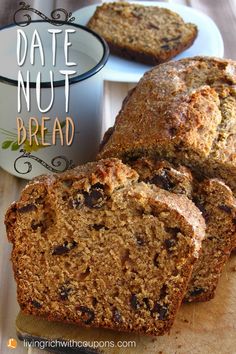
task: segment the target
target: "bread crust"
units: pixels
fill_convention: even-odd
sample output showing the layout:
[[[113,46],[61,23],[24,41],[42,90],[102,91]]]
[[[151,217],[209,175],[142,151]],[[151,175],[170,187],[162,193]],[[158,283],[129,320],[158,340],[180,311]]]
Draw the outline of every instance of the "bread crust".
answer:
[[[143,156],[156,157],[188,166],[199,176],[205,177],[222,178],[236,194],[236,166],[235,133],[236,123],[235,119],[236,101],[235,87],[236,79],[236,61],[207,57],[194,57],[159,65],[146,73],[137,85],[130,98],[126,100],[116,119],[111,136],[100,152],[98,158],[115,156],[129,162]]]

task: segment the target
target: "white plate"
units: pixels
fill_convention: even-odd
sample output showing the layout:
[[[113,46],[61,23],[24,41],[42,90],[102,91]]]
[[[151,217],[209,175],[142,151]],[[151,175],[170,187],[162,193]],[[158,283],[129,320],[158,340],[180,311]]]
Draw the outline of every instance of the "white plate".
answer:
[[[138,4],[142,4],[148,6],[158,6],[167,8],[177,13],[183,18],[185,22],[191,22],[197,25],[198,29],[198,35],[194,43],[191,47],[175,57],[174,60],[199,55],[206,55],[210,56],[223,57],[224,51],[223,39],[218,28],[211,18],[202,13],[201,12],[190,7],[172,3],[147,1],[139,1]],[[104,72],[105,80],[124,82],[138,82],[145,72],[151,68],[151,66],[127,60],[111,54],[110,57],[105,67]],[[75,12],[74,15],[77,20],[74,21],[85,26],[95,11],[97,5],[93,5],[81,9]]]

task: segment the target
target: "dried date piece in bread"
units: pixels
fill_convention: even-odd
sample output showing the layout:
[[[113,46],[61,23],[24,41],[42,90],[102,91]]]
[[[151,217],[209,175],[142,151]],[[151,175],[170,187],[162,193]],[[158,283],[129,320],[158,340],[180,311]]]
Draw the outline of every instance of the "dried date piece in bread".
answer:
[[[207,177],[220,178],[236,193],[236,121],[235,117],[236,107],[236,62],[231,60],[203,57],[195,57],[162,64],[146,73],[127,99],[125,100],[112,131],[100,153],[98,158],[111,157],[119,157],[128,162],[143,156],[156,157],[188,166],[197,174]]]
[[[193,178],[191,173],[189,169],[183,166],[176,167],[172,164],[166,161],[162,160],[158,161],[153,159],[142,158],[130,163],[131,167],[139,174],[139,180],[151,184],[153,184],[170,192],[177,194],[182,194],[191,199],[193,190]]]
[[[88,27],[103,36],[110,48],[111,52],[120,56],[133,60],[143,62],[147,64],[154,65],[164,62],[179,54],[192,45],[197,35],[197,29],[196,25],[189,23],[185,23],[181,17],[176,13],[168,9],[155,6],[147,6],[117,2],[115,3],[106,3],[97,7],[95,13],[88,23]]]
[[[132,167],[139,173],[141,182],[142,180],[178,194],[183,194],[192,199],[202,213],[206,223],[206,236],[202,243],[202,248],[200,256],[194,265],[192,276],[184,300],[190,302],[195,301],[207,301],[214,297],[217,285],[224,266],[230,254],[236,243],[236,201],[230,188],[221,181],[217,179],[206,179],[200,182],[192,178],[190,170],[185,167],[181,166],[176,167],[166,161],[158,161],[142,158],[132,163]]]
[[[161,335],[169,331],[186,290],[187,284],[204,235],[204,220],[195,205],[188,199],[146,184],[137,182],[138,176],[136,172],[116,159],[110,159],[84,165],[60,175],[39,178],[28,185],[22,193],[20,200],[11,206],[6,216],[7,235],[13,244],[12,260],[17,287],[19,304],[25,313],[41,316],[48,319],[76,323],[80,325],[107,328],[124,331],[131,331],[154,335]]]

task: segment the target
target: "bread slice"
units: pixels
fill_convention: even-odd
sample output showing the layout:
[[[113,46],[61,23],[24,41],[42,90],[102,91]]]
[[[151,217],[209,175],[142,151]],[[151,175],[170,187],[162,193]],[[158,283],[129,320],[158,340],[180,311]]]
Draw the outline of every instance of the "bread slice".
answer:
[[[199,211],[191,201],[186,198],[137,181],[138,176],[135,171],[114,158],[86,165],[59,175],[38,178],[25,188],[18,202],[14,203],[8,211],[6,217],[6,223],[9,240],[13,243],[12,259],[18,294],[18,300],[22,310],[26,313],[45,317],[49,320],[55,320],[76,323],[83,326],[102,327],[125,331],[133,331],[153,335],[161,335],[169,331],[186,290],[187,284],[204,235],[204,221]]]
[[[180,166],[176,167],[165,161],[157,161],[143,158],[138,160],[131,165],[140,174],[140,179],[158,186],[172,192],[185,195],[193,200],[204,216],[206,224],[206,236],[202,243],[202,248],[200,256],[194,265],[192,276],[184,300],[190,302],[195,301],[207,301],[214,297],[217,285],[225,264],[230,254],[236,243],[236,201],[230,188],[218,179],[206,179],[200,182],[193,178],[190,171],[186,167]]]
[[[122,57],[152,65],[158,64],[166,61],[180,53],[192,45],[197,35],[197,29],[196,25],[184,22],[178,14],[167,9],[155,6],[145,6],[136,4],[132,4],[124,2],[116,2],[112,3],[105,3],[97,8],[95,13],[88,23],[88,27],[103,36],[110,48],[111,52]]]
[[[216,288],[217,285],[224,266],[230,255],[236,243],[236,201],[230,188],[217,179],[208,179],[200,183],[193,196],[193,200],[202,212],[206,222],[207,227],[206,235],[199,260],[196,262],[192,276],[185,299],[187,301],[204,301],[212,299],[214,297]]]
[[[190,167],[193,172],[202,178],[206,177],[221,178],[236,194],[236,147],[235,143],[236,135],[236,93],[235,89],[236,79],[236,62],[230,60],[205,57],[195,57],[162,64],[147,72],[126,100],[116,120],[115,125],[108,138],[98,158],[113,157],[119,157],[128,162],[143,156],[156,156],[160,159],[164,159]]]

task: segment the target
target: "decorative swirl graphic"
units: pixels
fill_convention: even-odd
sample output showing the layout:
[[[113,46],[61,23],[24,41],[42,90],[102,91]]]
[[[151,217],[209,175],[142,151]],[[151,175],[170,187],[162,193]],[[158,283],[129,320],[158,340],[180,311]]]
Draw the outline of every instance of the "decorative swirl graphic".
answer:
[[[51,161],[51,166],[41,159],[33,155],[29,152],[24,151],[26,150],[21,149],[20,151],[22,154],[15,160],[14,164],[14,168],[16,172],[22,175],[24,175],[29,174],[32,170],[32,163],[29,161],[24,161],[23,165],[27,166],[25,171],[20,170],[18,166],[18,164],[19,160],[26,159],[31,159],[42,165],[44,167],[50,171],[55,173],[62,172],[63,172],[74,167],[73,161],[72,160],[68,160],[65,156],[58,156],[54,157]]]
[[[24,2],[20,2],[19,4],[21,7],[15,12],[14,17],[14,23],[18,26],[24,27],[28,26],[31,22],[32,20],[30,14],[26,13],[22,15],[25,20],[22,24],[22,20],[17,19],[18,15],[25,11],[34,13],[36,14],[44,20],[56,26],[61,26],[64,24],[57,21],[61,21],[69,23],[73,22],[75,19],[75,17],[71,17],[73,13],[69,12],[69,14],[65,9],[61,8],[56,9],[51,12],[51,18],[48,17],[40,11],[36,9],[33,8],[29,5]]]

